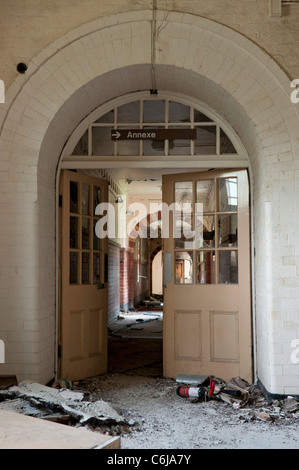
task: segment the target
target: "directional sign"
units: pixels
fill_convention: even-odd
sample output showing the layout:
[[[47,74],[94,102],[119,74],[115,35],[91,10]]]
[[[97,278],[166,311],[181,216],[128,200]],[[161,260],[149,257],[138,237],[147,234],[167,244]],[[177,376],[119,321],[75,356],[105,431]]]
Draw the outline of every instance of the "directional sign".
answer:
[[[111,139],[115,141],[122,140],[153,140],[157,141],[170,140],[178,140],[176,139],[185,140],[196,140],[196,129],[127,129],[125,130],[111,130]]]

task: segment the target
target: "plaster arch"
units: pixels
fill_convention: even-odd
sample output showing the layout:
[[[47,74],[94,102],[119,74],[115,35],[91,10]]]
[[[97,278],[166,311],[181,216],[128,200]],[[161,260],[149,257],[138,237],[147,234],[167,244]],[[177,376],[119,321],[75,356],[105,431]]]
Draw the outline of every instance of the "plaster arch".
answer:
[[[254,209],[254,226],[256,250],[255,278],[259,285],[255,300],[258,313],[265,309],[266,314],[260,315],[257,325],[258,344],[269,354],[270,333],[268,328],[275,298],[281,300],[284,294],[280,289],[274,293],[275,270],[283,255],[283,244],[296,248],[296,240],[282,228],[267,250],[268,263],[262,264],[259,259],[275,225],[282,223],[284,202],[286,193],[296,201],[295,182],[299,154],[298,131],[298,111],[290,99],[290,79],[264,51],[240,34],[218,23],[190,14],[160,11],[156,13],[156,35],[153,36],[152,11],[147,10],[113,15],[82,25],[56,41],[32,59],[25,76],[19,76],[7,91],[5,103],[1,114],[1,165],[3,172],[2,202],[6,202],[3,214],[10,223],[0,229],[3,237],[1,283],[3,291],[8,288],[4,273],[10,265],[17,268],[11,276],[10,292],[3,293],[6,304],[17,314],[20,307],[20,297],[26,297],[25,311],[34,324],[35,354],[28,359],[30,376],[43,382],[52,377],[54,372],[55,274],[55,174],[62,150],[68,138],[79,123],[95,108],[106,102],[124,94],[156,88],[161,91],[179,93],[204,102],[229,123],[242,140],[251,162]],[[267,389],[276,390],[275,374],[264,367],[265,361],[260,361],[259,373]],[[10,253],[12,236],[16,247],[24,243],[24,232],[26,251]],[[11,298],[14,287],[18,289],[19,299]],[[21,361],[10,358],[7,352],[7,362]],[[293,201],[293,209],[299,213],[298,207]],[[283,188],[281,180],[289,182]],[[275,251],[276,262],[271,261]],[[18,230],[22,223],[23,233]]]

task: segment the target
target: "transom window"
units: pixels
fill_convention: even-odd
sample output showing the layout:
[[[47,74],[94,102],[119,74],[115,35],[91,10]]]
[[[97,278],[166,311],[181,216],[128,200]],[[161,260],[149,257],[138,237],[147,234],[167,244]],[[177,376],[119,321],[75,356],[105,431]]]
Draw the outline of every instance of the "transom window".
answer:
[[[220,124],[209,117],[200,110],[180,102],[168,99],[140,99],[124,104],[117,105],[91,123],[72,151],[72,156],[108,157],[126,157],[130,156],[138,158],[145,156],[160,157],[183,156],[220,156],[237,155],[237,150]],[[171,140],[113,140],[111,135],[113,130],[122,131],[132,129],[147,131],[154,129],[196,129],[196,138],[192,140],[179,138]]]

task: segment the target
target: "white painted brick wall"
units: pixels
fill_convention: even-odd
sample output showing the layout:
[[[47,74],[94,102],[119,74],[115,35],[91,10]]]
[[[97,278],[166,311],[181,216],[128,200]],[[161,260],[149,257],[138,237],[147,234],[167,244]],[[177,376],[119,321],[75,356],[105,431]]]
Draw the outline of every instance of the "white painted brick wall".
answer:
[[[298,211],[298,110],[290,101],[289,79],[262,50],[268,50],[292,75],[298,71],[299,60],[294,61],[287,49],[298,42],[297,36],[290,34],[286,43],[284,31],[296,23],[297,13],[282,24],[280,19],[270,19],[265,1],[249,1],[245,2],[226,2],[225,15],[219,2],[181,2],[177,9],[225,22],[235,30],[200,17],[176,12],[158,12],[157,79],[172,92],[188,94],[214,108],[239,134],[249,154],[253,176],[256,318],[258,375],[266,388],[273,393],[299,393],[297,365],[290,363],[290,342],[299,335],[298,300],[298,263],[299,243],[296,236],[297,225],[294,216]],[[124,13],[93,21],[70,32],[74,19],[63,17],[50,38],[50,32],[42,40],[55,41],[46,48],[44,43],[28,45],[27,38],[24,45],[28,59],[37,53],[26,76],[20,77],[7,90],[7,101],[5,108],[9,113],[5,122],[1,113],[3,128],[1,135],[0,208],[3,223],[0,228],[0,282],[1,287],[0,338],[7,342],[7,365],[0,365],[0,372],[17,373],[19,379],[29,378],[47,382],[54,374],[55,307],[55,168],[63,145],[77,123],[98,104],[119,94],[135,90],[130,70],[118,68],[150,63],[151,53],[150,30],[151,10]],[[0,59],[7,84],[12,83],[11,57],[5,53]],[[115,69],[104,91],[92,81]],[[46,15],[31,27],[39,35]],[[101,1],[102,13],[116,7]],[[119,2],[120,9],[128,10],[132,2]],[[138,2],[138,8],[149,7],[150,1]],[[261,44],[261,50],[248,41],[246,36]],[[18,39],[10,53],[16,58]],[[71,97],[78,90],[82,91],[76,102]],[[29,9],[22,12],[26,20],[30,18]],[[244,15],[245,11],[249,15],[247,24]],[[238,23],[238,13],[244,18]],[[229,12],[235,10],[234,20]],[[103,101],[94,102],[94,96]],[[68,98],[68,107],[62,107]],[[242,38],[238,30],[246,35]]]

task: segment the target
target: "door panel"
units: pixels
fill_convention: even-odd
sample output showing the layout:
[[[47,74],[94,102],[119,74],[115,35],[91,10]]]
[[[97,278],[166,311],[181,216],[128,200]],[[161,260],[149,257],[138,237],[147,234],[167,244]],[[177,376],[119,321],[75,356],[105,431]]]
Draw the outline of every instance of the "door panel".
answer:
[[[251,382],[252,376],[251,288],[250,283],[250,230],[248,177],[246,169],[220,172],[201,172],[163,176],[163,202],[169,206],[175,202],[180,204],[169,212],[169,237],[163,238],[164,270],[164,375],[175,378],[180,373],[216,375],[226,380],[238,375]],[[168,222],[162,217],[162,225]]]
[[[60,258],[61,264],[60,311],[60,375],[71,380],[76,380],[106,372],[107,364],[108,287],[106,283],[105,268],[105,262],[108,250],[108,242],[107,237],[102,239],[95,235],[95,228],[100,217],[95,215],[95,209],[99,203],[108,201],[108,182],[77,173],[64,170],[61,175],[60,186],[60,192],[62,196],[61,223],[61,249]]]

